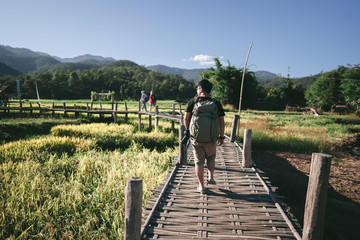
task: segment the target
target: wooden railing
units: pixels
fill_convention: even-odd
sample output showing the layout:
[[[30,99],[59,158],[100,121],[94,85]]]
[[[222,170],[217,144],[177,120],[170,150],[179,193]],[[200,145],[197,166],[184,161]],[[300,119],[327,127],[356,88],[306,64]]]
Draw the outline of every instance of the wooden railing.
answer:
[[[76,118],[80,114],[85,114],[89,116],[97,114],[101,117],[106,114],[112,115],[114,123],[116,123],[119,114],[125,114],[125,122],[128,122],[128,114],[138,114],[138,128],[140,131],[141,125],[141,115],[149,115],[149,123],[150,129],[152,126],[152,117],[155,117],[155,129],[157,129],[160,118],[170,120],[172,121],[172,131],[175,127],[175,122],[180,122],[182,118],[181,109],[181,104],[179,110],[180,114],[176,114],[175,108],[175,104],[172,105],[172,113],[160,113],[158,106],[155,107],[154,112],[146,111],[141,111],[140,101],[138,105],[138,110],[129,110],[126,102],[124,102],[124,109],[119,111],[118,103],[112,103],[110,108],[104,108],[100,102],[99,107],[95,108],[92,104],[80,107],[75,104],[73,105],[67,105],[64,101],[62,107],[56,106],[53,102],[50,108],[46,107],[42,107],[39,103],[34,105],[30,102],[29,107],[25,107],[21,105],[16,107],[4,106],[0,107],[0,111],[9,112],[7,113],[14,112],[24,113],[27,112],[31,114],[36,112],[43,113],[50,113],[54,118],[56,113],[61,114],[66,117],[67,117],[69,113],[74,113]]]

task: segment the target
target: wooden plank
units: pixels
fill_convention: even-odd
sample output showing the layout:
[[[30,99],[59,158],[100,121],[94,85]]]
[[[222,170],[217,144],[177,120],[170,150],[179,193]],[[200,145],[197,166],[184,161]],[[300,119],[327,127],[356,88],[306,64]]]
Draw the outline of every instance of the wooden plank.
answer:
[[[207,186],[208,190],[206,194],[200,194],[196,189],[198,183],[195,175],[192,152],[189,148],[187,152],[189,164],[179,165],[174,177],[170,182],[162,197],[158,202],[158,206],[144,233],[145,239],[188,239],[192,238],[207,239],[230,239],[234,238],[247,239],[296,239],[291,229],[273,199],[275,195],[270,196],[268,188],[264,188],[264,182],[260,180],[257,172],[252,168],[245,168],[241,166],[241,153],[236,143],[227,142],[224,146],[217,149],[215,176],[217,184]],[[153,193],[157,196],[161,188],[156,188]],[[153,207],[154,198],[148,203]],[[207,177],[207,170],[204,175]]]

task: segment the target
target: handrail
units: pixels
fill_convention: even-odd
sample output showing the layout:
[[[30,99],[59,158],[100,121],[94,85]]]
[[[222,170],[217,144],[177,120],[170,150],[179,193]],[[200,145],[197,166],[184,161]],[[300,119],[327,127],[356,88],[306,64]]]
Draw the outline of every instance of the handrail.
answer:
[[[38,107],[0,107],[0,110],[7,111],[5,110],[11,111],[9,110],[24,111],[32,111],[53,112],[62,112],[67,113],[71,112],[78,113],[99,114],[136,114],[152,116],[170,120],[180,122],[182,119],[182,114],[178,115],[171,114],[165,113],[159,113],[157,114],[153,112],[140,111],[134,110],[125,110],[103,109],[91,109],[69,108],[44,108],[40,107],[36,106]]]

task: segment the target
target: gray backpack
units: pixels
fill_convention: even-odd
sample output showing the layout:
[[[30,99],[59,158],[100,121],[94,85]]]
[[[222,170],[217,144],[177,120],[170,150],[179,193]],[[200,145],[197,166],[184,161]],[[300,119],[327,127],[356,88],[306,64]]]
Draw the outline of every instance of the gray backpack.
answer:
[[[215,143],[220,132],[220,124],[217,105],[213,99],[200,100],[200,98],[196,98],[192,114],[190,125],[190,136],[193,144],[202,143]]]

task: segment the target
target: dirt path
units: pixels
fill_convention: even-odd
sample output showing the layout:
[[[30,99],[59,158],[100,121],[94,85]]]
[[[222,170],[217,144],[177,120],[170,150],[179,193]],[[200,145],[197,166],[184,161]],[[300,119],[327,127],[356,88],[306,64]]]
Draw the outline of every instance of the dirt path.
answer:
[[[336,153],[333,157],[329,182],[328,197],[325,220],[324,239],[360,239],[360,158],[352,151]],[[262,170],[270,178],[272,185],[279,188],[277,192],[280,195],[285,197],[283,201],[287,204],[287,208],[299,221],[302,226],[303,220],[305,202],[308,179],[311,161],[311,155],[282,152],[253,152],[253,159],[258,168]]]

